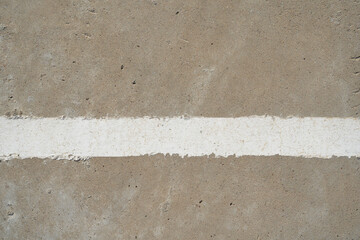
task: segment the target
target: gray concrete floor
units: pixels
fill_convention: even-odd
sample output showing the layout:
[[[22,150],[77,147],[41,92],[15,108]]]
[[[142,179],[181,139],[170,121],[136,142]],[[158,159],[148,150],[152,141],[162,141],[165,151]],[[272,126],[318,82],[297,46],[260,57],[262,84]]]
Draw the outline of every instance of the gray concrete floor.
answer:
[[[10,161],[0,165],[0,174],[2,181],[0,185],[1,207],[1,220],[0,231],[3,239],[359,239],[360,233],[360,162],[357,158],[307,159],[284,157],[273,157],[209,158],[205,157],[185,158],[156,155],[150,157],[93,159],[79,162],[31,159]]]
[[[229,1],[201,1],[197,0],[179,1],[91,1],[1,0],[0,5],[1,40],[0,69],[1,84],[0,93],[0,113],[9,115],[18,114],[41,116],[87,116],[92,117],[115,116],[176,116],[180,115],[230,117],[254,115],[354,117],[359,115],[360,95],[359,91],[360,51],[359,37],[359,1]]]
[[[181,116],[233,117],[254,115],[346,117],[358,117],[360,109],[360,14],[360,1],[232,1],[228,0],[144,1],[94,1],[0,0],[0,115],[22,115],[38,117],[102,117]],[[96,158],[80,162],[31,159],[4,161],[0,162],[0,239],[360,239],[360,161],[356,158],[311,159],[284,157],[181,158],[176,156],[156,155],[132,158]]]

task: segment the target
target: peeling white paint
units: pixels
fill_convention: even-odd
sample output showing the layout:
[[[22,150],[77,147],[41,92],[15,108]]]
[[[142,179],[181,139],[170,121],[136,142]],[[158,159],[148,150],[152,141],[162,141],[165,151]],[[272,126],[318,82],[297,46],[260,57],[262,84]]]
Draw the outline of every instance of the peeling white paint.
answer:
[[[135,156],[159,154],[177,154],[181,156],[201,156],[212,155],[226,157],[230,155],[241,156],[249,155],[262,156],[268,156],[277,155],[328,158],[335,156],[360,156],[360,119],[348,118],[323,118],[317,117],[293,118],[284,118],[264,116],[250,116],[252,117],[229,118],[185,118],[181,117],[167,118],[148,118],[90,119],[77,118],[71,119],[45,118],[29,118],[11,119],[0,116],[0,159],[27,158],[35,157],[39,158],[70,159],[74,160],[92,157],[112,157]]]

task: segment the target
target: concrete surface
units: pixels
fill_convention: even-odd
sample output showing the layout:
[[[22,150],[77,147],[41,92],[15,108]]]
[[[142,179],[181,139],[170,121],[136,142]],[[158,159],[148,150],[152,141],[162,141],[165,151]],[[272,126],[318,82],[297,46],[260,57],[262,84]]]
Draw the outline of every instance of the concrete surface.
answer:
[[[69,117],[180,116],[233,117],[254,115],[344,117],[358,117],[360,109],[360,14],[360,2],[327,0],[283,1],[187,0],[183,1],[139,0],[72,0],[0,0],[0,116]],[[31,159],[4,161],[0,162],[0,239],[360,239],[360,161],[356,158],[313,159],[278,157],[181,158],[176,156],[157,155],[132,158],[98,158],[80,162]]]
[[[164,157],[162,154],[150,157],[93,159],[82,162],[29,159],[23,160],[14,160],[1,164],[0,173],[2,181],[0,185],[1,207],[1,220],[0,231],[3,239],[360,239],[360,162],[357,158],[307,159],[282,157],[196,158]]]
[[[306,1],[233,1],[229,0],[215,1],[188,0],[184,1],[127,0],[121,1],[109,0],[105,1],[85,0],[78,1],[60,0],[53,1],[45,0],[0,0],[0,40],[0,73],[1,80],[0,97],[0,113],[9,115],[18,114],[41,116],[87,116],[91,117],[114,116],[176,116],[180,115],[232,117],[253,115],[296,116],[328,116],[332,117],[359,116],[360,86],[359,76],[360,66],[359,1],[310,0]]]

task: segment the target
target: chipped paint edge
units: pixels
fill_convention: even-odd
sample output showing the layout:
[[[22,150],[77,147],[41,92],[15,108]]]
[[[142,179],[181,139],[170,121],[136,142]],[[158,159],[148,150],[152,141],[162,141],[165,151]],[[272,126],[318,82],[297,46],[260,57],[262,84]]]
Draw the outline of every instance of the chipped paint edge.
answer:
[[[163,118],[148,117],[136,118],[104,118],[100,119],[84,118],[37,118],[22,116],[16,118],[0,117],[0,160],[35,158],[66,159],[76,161],[96,157],[125,157],[161,154],[168,155],[178,155],[182,157],[209,156],[221,157],[236,156],[273,156],[278,155],[311,158],[330,158],[334,156],[360,157],[360,120],[355,118],[293,117],[282,118],[274,116],[254,116],[234,118],[175,117]]]

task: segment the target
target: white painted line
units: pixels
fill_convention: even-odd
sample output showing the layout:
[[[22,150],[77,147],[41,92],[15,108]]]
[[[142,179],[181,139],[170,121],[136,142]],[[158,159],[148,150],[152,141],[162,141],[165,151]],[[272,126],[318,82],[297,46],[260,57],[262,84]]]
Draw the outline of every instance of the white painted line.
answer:
[[[68,159],[94,157],[111,157],[134,156],[161,154],[177,154],[181,156],[201,156],[214,154],[216,156],[227,156],[231,155],[242,156],[246,155],[267,156],[276,155],[329,158],[333,156],[360,156],[360,120],[351,118],[287,118],[256,116],[251,117],[229,118],[183,118],[179,117],[171,118],[131,118],[109,119],[70,119],[40,118],[10,119],[0,116],[0,155],[2,159],[21,158],[61,158]]]

